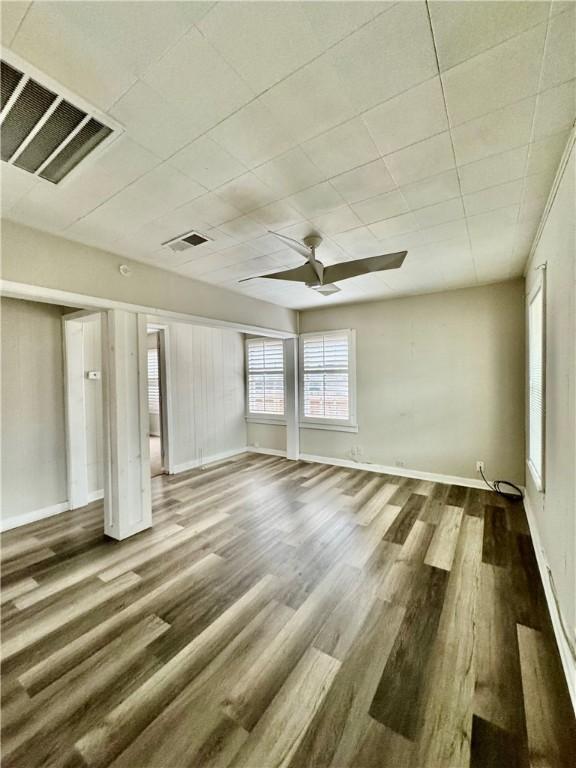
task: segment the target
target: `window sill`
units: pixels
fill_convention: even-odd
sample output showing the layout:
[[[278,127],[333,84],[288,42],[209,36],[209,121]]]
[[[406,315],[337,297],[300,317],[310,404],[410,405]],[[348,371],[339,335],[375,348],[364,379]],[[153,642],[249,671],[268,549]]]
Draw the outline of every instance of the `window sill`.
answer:
[[[248,423],[263,424],[267,425],[286,426],[286,419],[279,419],[269,418],[265,416],[246,416],[244,420]]]
[[[354,433],[358,433],[359,430],[357,425],[324,423],[306,422],[301,422],[299,426],[302,429],[312,429],[321,430],[338,431]]]

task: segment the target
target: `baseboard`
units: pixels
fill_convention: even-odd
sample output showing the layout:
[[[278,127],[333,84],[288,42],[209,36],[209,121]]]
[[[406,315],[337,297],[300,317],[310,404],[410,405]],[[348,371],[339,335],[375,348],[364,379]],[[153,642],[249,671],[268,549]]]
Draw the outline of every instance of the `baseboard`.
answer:
[[[204,457],[201,459],[195,459],[189,462],[173,465],[169,474],[180,474],[180,473],[211,464],[245,453],[247,449],[243,447]]]
[[[530,504],[527,493],[524,498],[524,504],[539,570],[551,619],[564,673],[572,703],[573,708],[576,714],[576,663],[573,657],[562,627],[562,622],[551,585],[549,575],[550,571],[548,562],[539,532],[535,514]]]
[[[69,503],[66,501],[36,510],[20,515],[14,516],[0,520],[0,531],[6,531],[18,527],[30,524],[61,513],[69,510]]]
[[[92,502],[100,500],[104,498],[104,489],[100,489],[95,491],[88,493],[87,497],[88,501],[87,503],[92,503]]]
[[[247,446],[245,450],[248,452],[282,457],[286,457],[286,450],[273,449],[251,446]]]
[[[473,478],[445,475],[409,469],[401,467],[381,465],[377,464],[356,462],[350,460],[320,456],[302,453],[299,458],[303,461],[306,461],[368,471],[383,474],[387,474],[416,479],[481,489],[487,488],[483,481]]]

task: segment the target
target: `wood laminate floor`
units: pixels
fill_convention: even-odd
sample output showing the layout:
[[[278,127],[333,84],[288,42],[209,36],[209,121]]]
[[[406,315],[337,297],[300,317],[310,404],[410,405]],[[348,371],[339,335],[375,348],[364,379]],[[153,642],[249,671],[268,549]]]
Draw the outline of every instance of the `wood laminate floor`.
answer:
[[[3,768],[44,766],[138,768],[240,768],[399,767],[462,768],[567,767],[573,764],[574,724],[523,509],[489,492],[259,455],[246,455],[205,470],[153,479],[154,528],[119,544],[103,537],[101,503],[9,532],[3,538],[3,707]]]

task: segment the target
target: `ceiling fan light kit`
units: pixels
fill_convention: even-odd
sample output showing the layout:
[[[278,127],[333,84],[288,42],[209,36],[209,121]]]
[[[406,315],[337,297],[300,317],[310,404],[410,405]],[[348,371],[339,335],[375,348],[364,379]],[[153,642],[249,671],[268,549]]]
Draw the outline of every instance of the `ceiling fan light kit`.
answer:
[[[308,287],[325,296],[331,295],[341,290],[335,283],[357,276],[401,267],[407,254],[407,251],[386,254],[325,266],[316,258],[316,251],[322,242],[322,238],[314,234],[308,236],[301,242],[281,234],[269,231],[293,250],[306,259],[306,263],[298,267],[278,272],[244,278],[241,282],[254,279],[272,279],[304,283]]]

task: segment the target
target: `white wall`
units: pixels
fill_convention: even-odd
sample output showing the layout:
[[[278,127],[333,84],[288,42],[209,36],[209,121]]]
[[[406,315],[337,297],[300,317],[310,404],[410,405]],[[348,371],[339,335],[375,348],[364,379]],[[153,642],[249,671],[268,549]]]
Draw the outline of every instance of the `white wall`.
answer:
[[[2,280],[15,282],[168,311],[288,332],[296,331],[296,313],[292,310],[252,298],[212,285],[193,280],[179,274],[160,269],[15,223],[8,220],[2,220]],[[129,277],[123,277],[119,271],[120,264],[128,264],[132,271]],[[83,301],[78,306],[94,308]],[[57,299],[64,304],[70,300]]]
[[[67,498],[62,331],[61,324],[62,309],[56,306],[6,299],[0,301],[1,319],[2,383],[1,394],[1,415],[2,519],[12,518],[65,502]]]
[[[286,452],[286,427],[283,425],[274,425],[262,423],[251,422],[247,422],[247,445],[256,448]]]
[[[545,492],[538,492],[528,470],[526,480],[528,502],[535,518],[539,538],[552,574],[565,626],[573,633],[576,620],[576,385],[576,309],[575,288],[576,272],[575,199],[576,156],[573,147],[539,241],[526,273],[526,292],[530,293],[537,278],[536,267],[546,261],[546,425],[545,448]]]
[[[353,446],[361,447],[360,461],[467,478],[477,478],[475,464],[478,459],[485,461],[488,476],[524,483],[524,280],[508,282],[461,290],[301,312],[300,327],[303,332],[349,328],[357,330],[358,433],[300,429],[301,453],[350,460]]]
[[[246,427],[244,419],[244,368],[243,335],[233,331],[208,328],[178,323],[169,323],[170,373],[174,430],[172,438],[172,463],[180,470],[192,465],[226,453],[243,450],[246,445]]]

